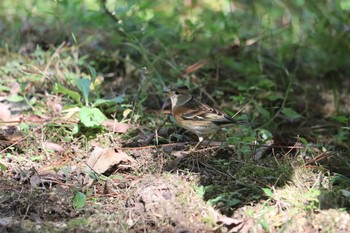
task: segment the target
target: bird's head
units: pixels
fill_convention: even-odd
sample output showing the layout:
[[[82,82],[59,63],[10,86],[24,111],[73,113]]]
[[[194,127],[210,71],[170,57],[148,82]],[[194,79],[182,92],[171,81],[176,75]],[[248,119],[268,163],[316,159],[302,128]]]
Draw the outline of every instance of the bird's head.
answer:
[[[180,87],[171,88],[165,91],[165,92],[170,98],[172,103],[172,107],[176,106],[180,106],[186,103],[193,98],[187,86],[178,86]]]

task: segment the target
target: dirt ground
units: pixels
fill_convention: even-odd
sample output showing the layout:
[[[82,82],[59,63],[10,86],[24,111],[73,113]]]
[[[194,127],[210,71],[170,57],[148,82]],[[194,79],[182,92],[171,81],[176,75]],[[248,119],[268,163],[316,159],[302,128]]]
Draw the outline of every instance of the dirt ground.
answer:
[[[98,146],[101,139],[96,139],[92,150],[84,153],[66,145],[64,152],[48,151],[47,157],[39,162],[25,157],[5,157],[9,169],[2,172],[0,193],[1,199],[0,205],[1,209],[0,220],[1,232],[281,232],[350,232],[350,214],[344,209],[334,209],[335,203],[331,203],[325,208],[313,208],[320,203],[313,196],[303,197],[293,203],[290,195],[296,195],[295,199],[307,194],[310,186],[320,185],[326,188],[326,179],[318,169],[296,165],[292,168],[288,166],[277,172],[281,175],[276,180],[271,172],[271,177],[265,177],[276,165],[285,162],[289,164],[294,160],[286,158],[277,160],[271,156],[255,161],[245,158],[237,158],[234,148],[222,149],[216,146],[204,148],[192,154],[187,153],[183,144],[177,146],[142,148],[114,148],[110,145],[106,150]],[[104,176],[97,180],[92,178],[87,171],[87,162],[95,154],[101,155],[102,150],[102,156],[107,156],[108,163],[99,157],[98,165],[92,168],[104,170]],[[77,190],[83,191],[87,198],[84,208],[75,208],[72,203]],[[269,198],[263,195],[258,187],[261,182],[265,185],[276,184],[275,197]],[[13,145],[13,150],[19,151],[30,148],[29,144],[39,144],[31,139],[37,137],[27,137],[20,143]],[[211,204],[207,194],[221,197]],[[265,168],[259,172],[249,171],[249,163],[253,170],[257,166]],[[205,186],[210,186],[213,190],[206,192],[200,189]],[[329,197],[324,196],[323,206],[329,201]],[[110,157],[119,158],[111,163]],[[288,177],[293,169],[293,177]],[[242,162],[246,163],[242,171]],[[226,164],[218,163],[225,160]],[[344,205],[345,199],[339,206]]]

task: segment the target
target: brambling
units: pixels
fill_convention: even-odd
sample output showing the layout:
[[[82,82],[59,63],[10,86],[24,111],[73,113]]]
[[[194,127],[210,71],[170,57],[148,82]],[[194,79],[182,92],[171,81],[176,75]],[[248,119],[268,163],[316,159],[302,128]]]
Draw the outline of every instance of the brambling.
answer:
[[[194,97],[189,91],[187,86],[180,86],[182,87],[173,88],[165,91],[171,99],[172,109],[172,114],[175,119],[180,126],[194,133],[198,136],[199,140],[198,144],[192,149],[194,150],[201,144],[205,137],[215,132],[217,132],[223,127],[230,126],[237,123],[236,121],[221,111],[217,109],[210,107],[194,98]]]

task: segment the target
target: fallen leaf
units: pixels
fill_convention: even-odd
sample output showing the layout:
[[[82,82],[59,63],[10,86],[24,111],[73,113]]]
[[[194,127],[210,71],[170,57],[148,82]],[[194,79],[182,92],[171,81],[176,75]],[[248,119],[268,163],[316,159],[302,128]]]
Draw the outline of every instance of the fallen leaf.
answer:
[[[23,139],[23,134],[19,129],[19,127],[15,126],[4,126],[6,127],[1,127],[2,131],[0,134],[0,137],[12,143],[17,142]]]
[[[95,154],[94,156],[89,158],[87,162],[88,165],[93,168],[94,171],[99,174],[102,174],[112,167],[112,166],[117,165],[123,162],[128,163],[132,162],[131,163],[135,162],[135,160],[122,151],[115,151],[114,148],[110,148],[103,150],[99,155]]]
[[[113,167],[116,166],[115,169],[119,168],[115,165],[123,165],[124,168],[126,163],[127,165],[132,166],[130,165],[136,162],[135,160],[122,151],[117,151],[113,148],[103,149],[99,147],[95,147],[90,156],[87,160],[87,163],[86,161],[87,166],[85,170],[86,173],[93,172],[97,173],[99,175],[104,173],[109,170]],[[88,173],[84,181],[85,184],[91,185],[93,181],[91,177],[90,177]]]
[[[55,183],[60,182],[64,180],[64,177],[55,173],[52,172],[39,174],[38,172],[34,172],[30,178],[30,183],[32,188],[36,188],[40,187],[44,189],[47,188],[52,187],[52,184]]]
[[[3,122],[7,122],[11,120],[11,111],[9,109],[10,106],[9,105],[0,103],[0,120],[5,121]]]
[[[63,109],[61,96],[51,96],[46,93],[46,98],[47,96],[46,102],[46,106],[55,114],[60,114]]]
[[[228,230],[227,233],[233,233],[238,232],[243,228],[244,224],[244,220],[240,220],[225,216],[221,216],[217,221],[217,225],[218,224],[225,226]]]
[[[99,158],[106,149],[100,148],[102,147],[95,146],[89,157],[86,162],[86,163],[88,167],[87,166],[87,171],[84,172],[88,172],[91,171],[90,167],[93,168],[93,167],[96,163]]]
[[[36,173],[34,173],[30,178],[30,183],[32,188],[40,187],[39,186],[41,183],[42,185],[42,182],[39,175]]]
[[[253,227],[254,227],[254,220],[250,217],[245,219],[244,220],[243,227],[241,228],[239,232],[242,233],[246,233],[251,232]],[[262,233],[262,228],[261,231]]]
[[[130,127],[130,125],[126,123],[118,122],[114,120],[108,120],[110,119],[106,120],[101,124],[104,126],[109,130],[113,132],[119,133],[123,133],[127,132],[127,131]]]
[[[204,66],[208,63],[208,60],[204,59],[206,60],[202,60],[196,63],[191,65],[192,66],[187,67],[185,71],[185,75],[189,74],[199,69]]]
[[[63,152],[64,150],[64,148],[60,145],[55,143],[49,142],[44,142],[43,144],[43,148],[46,150],[51,150],[57,152]]]
[[[16,83],[15,81],[11,83],[10,93],[11,95],[15,95],[19,93],[21,89],[21,85],[17,82]]]

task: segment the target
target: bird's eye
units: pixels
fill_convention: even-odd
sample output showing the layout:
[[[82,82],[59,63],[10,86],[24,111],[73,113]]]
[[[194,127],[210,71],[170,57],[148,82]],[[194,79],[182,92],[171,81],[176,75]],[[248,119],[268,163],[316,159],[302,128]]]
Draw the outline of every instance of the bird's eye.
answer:
[[[175,91],[175,94],[178,95],[181,93],[179,91]]]

